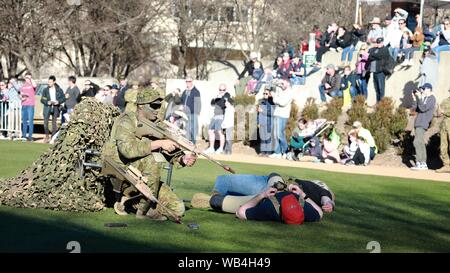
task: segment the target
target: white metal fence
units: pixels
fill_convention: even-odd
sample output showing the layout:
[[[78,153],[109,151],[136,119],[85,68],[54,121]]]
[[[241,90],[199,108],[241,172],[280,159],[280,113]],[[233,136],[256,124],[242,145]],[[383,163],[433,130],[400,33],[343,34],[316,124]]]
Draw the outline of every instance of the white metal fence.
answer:
[[[3,132],[6,132],[7,137],[11,139],[22,139],[21,120],[22,120],[21,113],[21,102],[10,102],[0,101],[0,131],[3,136]]]

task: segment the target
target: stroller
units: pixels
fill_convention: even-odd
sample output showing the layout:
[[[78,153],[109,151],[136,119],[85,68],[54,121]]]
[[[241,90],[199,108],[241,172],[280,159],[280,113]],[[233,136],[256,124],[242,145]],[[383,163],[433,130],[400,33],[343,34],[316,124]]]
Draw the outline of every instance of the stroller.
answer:
[[[292,136],[290,140],[290,150],[287,155],[287,159],[295,161],[298,161],[300,157],[307,155],[310,156],[321,157],[322,153],[322,148],[320,138],[326,131],[333,130],[334,132],[334,121],[326,121],[317,128],[312,135],[304,137],[296,136]]]

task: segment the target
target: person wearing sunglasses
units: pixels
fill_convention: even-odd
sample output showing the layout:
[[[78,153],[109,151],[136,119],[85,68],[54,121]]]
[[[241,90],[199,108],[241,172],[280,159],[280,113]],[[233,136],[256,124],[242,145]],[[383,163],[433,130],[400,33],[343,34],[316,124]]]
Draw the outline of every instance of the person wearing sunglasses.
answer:
[[[445,17],[443,23],[441,27],[441,31],[438,32],[435,40],[431,47],[436,54],[438,62],[439,64],[440,58],[440,52],[443,51],[450,51],[450,17]]]
[[[181,99],[183,109],[188,118],[188,121],[186,131],[187,138],[193,143],[196,144],[197,137],[198,131],[198,118],[200,114],[201,110],[201,96],[199,90],[195,86],[192,77],[187,77],[185,80],[186,84],[186,88],[182,94]]]

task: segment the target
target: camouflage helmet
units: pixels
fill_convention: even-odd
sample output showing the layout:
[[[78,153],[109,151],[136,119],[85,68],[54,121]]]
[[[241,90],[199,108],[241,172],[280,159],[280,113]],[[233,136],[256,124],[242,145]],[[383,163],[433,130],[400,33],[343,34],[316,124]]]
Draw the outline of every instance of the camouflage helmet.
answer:
[[[151,88],[145,88],[147,89],[140,90],[137,95],[136,104],[140,105],[143,104],[148,104],[153,102],[159,99],[163,99],[161,95],[161,94],[160,90]]]

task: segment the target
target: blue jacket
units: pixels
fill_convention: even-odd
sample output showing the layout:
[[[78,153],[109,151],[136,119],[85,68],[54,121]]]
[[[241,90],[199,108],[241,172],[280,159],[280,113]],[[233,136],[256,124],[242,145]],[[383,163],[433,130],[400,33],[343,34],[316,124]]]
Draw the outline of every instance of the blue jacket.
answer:
[[[181,97],[181,102],[184,107],[186,114],[192,114],[199,115],[201,110],[201,100],[200,93],[196,87],[194,86],[190,92],[189,96],[187,96],[187,90],[184,91]]]

